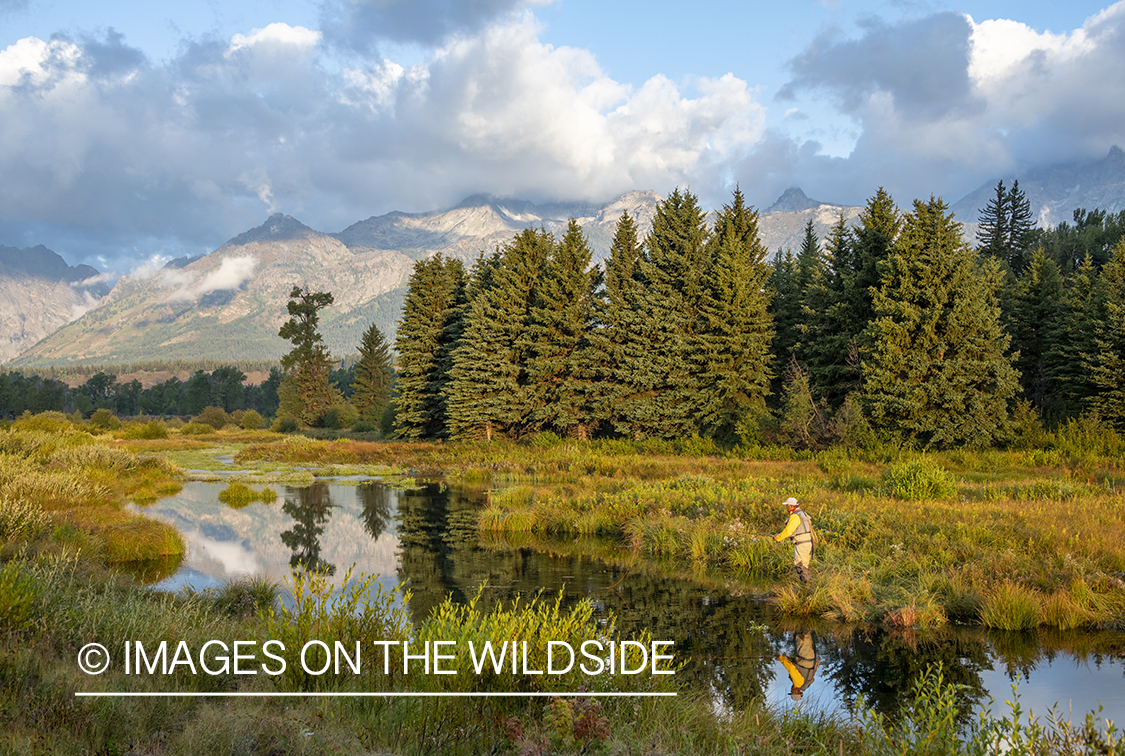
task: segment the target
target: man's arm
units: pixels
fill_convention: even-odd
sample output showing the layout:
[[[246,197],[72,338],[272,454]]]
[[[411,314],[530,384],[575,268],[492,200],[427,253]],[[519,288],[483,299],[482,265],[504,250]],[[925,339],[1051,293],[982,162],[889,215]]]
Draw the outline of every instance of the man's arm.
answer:
[[[790,517],[785,527],[782,532],[774,536],[774,540],[779,542],[792,536],[800,525],[800,519],[798,515],[794,513]]]

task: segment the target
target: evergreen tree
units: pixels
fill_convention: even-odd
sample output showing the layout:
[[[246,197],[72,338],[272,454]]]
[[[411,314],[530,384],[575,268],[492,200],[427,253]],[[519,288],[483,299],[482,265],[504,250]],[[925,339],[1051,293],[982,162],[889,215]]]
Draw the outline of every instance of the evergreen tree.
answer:
[[[641,344],[647,355],[635,363],[633,381],[637,391],[627,405],[628,421],[639,435],[666,438],[684,437],[698,431],[697,414],[700,363],[696,344],[706,277],[709,271],[708,236],[704,215],[695,196],[677,189],[657,207],[651,231],[645,240],[644,253],[639,261],[640,296],[638,300]]]
[[[826,241],[822,267],[823,273],[810,283],[803,301],[804,322],[801,329],[801,347],[798,356],[807,368],[810,385],[834,408],[842,403],[846,395],[858,388],[858,354],[855,342],[856,334],[848,331],[845,314],[848,277],[854,274],[853,235],[841,212]]]
[[[1029,201],[1019,187],[1018,180],[1014,181],[1010,189],[1005,189],[1002,179],[997,185],[994,196],[980,213],[978,221],[977,240],[980,254],[993,257],[1006,263],[1018,276],[1026,265],[1025,257],[1032,239],[1031,232],[1034,225]]]
[[[372,423],[378,422],[389,402],[392,388],[393,371],[389,345],[380,329],[373,322],[364,333],[358,348],[359,358],[353,367],[355,371],[353,401],[360,418]]]
[[[450,435],[460,438],[481,438],[490,441],[495,432],[517,437],[528,429],[533,408],[527,391],[529,354],[522,336],[528,325],[529,313],[537,295],[541,272],[552,252],[554,240],[546,231],[526,229],[505,245],[495,268],[483,263],[480,267],[481,280],[468,304],[462,335],[453,351],[448,384],[445,388]]]
[[[1052,335],[1056,330],[1063,293],[1063,280],[1054,261],[1040,248],[1034,253],[1026,270],[1016,285],[1009,330],[1012,336],[1011,351],[1019,355],[1016,365],[1021,375],[1021,393],[1042,411],[1047,404],[1048,380],[1046,361]]]
[[[1109,261],[1101,271],[1100,287],[1104,303],[1104,317],[1098,323],[1096,334],[1097,352],[1092,365],[1092,379],[1097,391],[1092,400],[1092,406],[1099,416],[1111,424],[1119,431],[1125,431],[1125,239],[1116,245]]]
[[[1001,272],[995,259],[977,264],[972,250],[961,240],[961,229],[940,199],[931,198],[929,202],[915,201],[913,213],[904,217],[904,229],[884,267],[883,282],[872,298],[877,316],[868,329],[873,351],[863,364],[865,393],[874,422],[920,440],[928,446],[987,445],[1005,436],[1009,427],[1007,406],[1018,385],[1018,376],[1005,354],[1010,341],[1000,326],[996,290]]]
[[[581,228],[575,220],[571,218],[567,231],[550,255],[541,285],[537,287],[535,301],[528,318],[528,327],[521,340],[521,350],[528,354],[526,397],[531,412],[530,421],[533,427],[549,429],[586,440],[595,419],[595,404],[597,400],[594,350],[591,339],[598,307],[596,293],[603,281],[600,269],[590,265],[592,254]]]
[[[701,308],[702,320],[700,343],[702,362],[699,418],[703,430],[723,443],[732,444],[749,438],[756,429],[756,416],[764,412],[770,381],[770,349],[774,327],[768,311],[769,294],[765,287],[769,269],[765,262],[767,251],[760,240],[757,211],[745,206],[741,192],[736,188],[731,205],[725,205],[715,222],[711,271]]]
[[[641,438],[642,430],[630,424],[627,406],[640,391],[634,382],[636,364],[647,357],[641,340],[638,310],[641,292],[639,280],[639,261],[642,253],[635,221],[624,211],[617,223],[606,264],[604,296],[597,301],[599,327],[595,327],[592,337],[595,349],[594,368],[598,381],[596,418],[613,428],[615,432],[630,438]]]
[[[783,251],[779,249],[769,267],[768,287],[770,306],[770,316],[774,324],[775,334],[772,344],[771,371],[773,375],[771,387],[771,394],[778,397],[782,384],[782,373],[792,356],[792,348],[797,343],[798,335],[797,326],[800,318],[801,296],[797,279],[797,267],[796,260],[789,248]]]
[[[445,393],[450,365],[450,354],[457,337],[466,301],[464,267],[459,260],[444,258],[440,253],[434,257],[417,261],[411,276],[396,337],[398,360],[395,406],[395,429],[399,435],[412,440],[441,438],[448,435]]]
[[[290,318],[279,330],[279,336],[293,343],[293,349],[281,358],[281,365],[293,378],[297,401],[300,406],[300,413],[295,417],[311,426],[317,425],[329,407],[340,401],[339,393],[329,381],[329,375],[333,362],[320,334],[318,328],[320,310],[334,303],[332,293],[307,291],[296,286],[291,290],[287,307]]]
[[[1098,325],[1105,320],[1105,297],[1094,261],[1091,256],[1087,256],[1082,264],[1066,282],[1061,309],[1056,324],[1050,335],[1050,345],[1045,360],[1051,403],[1048,407],[1048,415],[1052,417],[1075,417],[1089,407],[1091,399],[1097,391],[1093,378],[1098,347],[1096,342]]]

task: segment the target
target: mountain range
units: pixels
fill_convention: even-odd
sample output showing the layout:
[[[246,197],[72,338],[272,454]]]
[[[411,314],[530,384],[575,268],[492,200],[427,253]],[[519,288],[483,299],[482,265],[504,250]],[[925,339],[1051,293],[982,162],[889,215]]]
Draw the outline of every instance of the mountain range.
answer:
[[[11,367],[42,367],[65,364],[118,364],[171,359],[276,359],[289,348],[276,332],[287,317],[286,298],[293,285],[334,293],[335,303],[321,312],[321,329],[330,350],[337,356],[354,353],[362,333],[373,321],[392,339],[410,274],[416,260],[438,253],[463,260],[468,267],[482,251],[490,251],[526,227],[541,228],[560,236],[571,217],[582,224],[597,262],[606,258],[617,221],[625,211],[635,218],[642,234],[649,230],[660,197],[652,191],[632,191],[606,204],[576,203],[536,204],[475,194],[451,209],[426,213],[393,212],[360,221],[335,234],[313,230],[290,216],[277,214],[206,255],[171,261],[161,269],[122,276],[110,291],[90,266],[68,267],[60,256],[42,247],[26,250],[0,249],[0,358]],[[1079,207],[1116,211],[1125,207],[1125,153],[1115,146],[1104,160],[1047,168],[1018,178],[1041,223],[1056,225]],[[791,188],[760,215],[760,235],[770,251],[799,247],[809,219],[822,240],[841,214],[852,223],[862,208],[809,199],[799,188]],[[953,205],[957,219],[972,222],[996,191],[992,181]],[[970,242],[975,222],[965,230]]]

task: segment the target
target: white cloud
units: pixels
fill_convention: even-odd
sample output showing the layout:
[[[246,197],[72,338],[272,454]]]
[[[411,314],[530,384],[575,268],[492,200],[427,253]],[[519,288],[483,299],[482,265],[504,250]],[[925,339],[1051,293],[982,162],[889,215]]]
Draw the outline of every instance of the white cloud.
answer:
[[[61,227],[72,237],[102,238],[98,250],[131,248],[145,238],[163,249],[215,246],[277,210],[295,215],[319,230],[337,230],[361,218],[393,209],[422,210],[451,205],[476,192],[541,199],[602,199],[639,187],[665,191],[687,183],[698,189],[720,176],[729,157],[749,150],[763,134],[764,111],[747,83],[731,75],[674,82],[658,75],[635,90],[608,77],[588,51],[544,44],[531,15],[510,16],[508,0],[482,1],[480,14],[500,13],[503,22],[450,37],[424,61],[407,67],[382,58],[369,63],[353,57],[343,70],[328,61],[319,32],[278,23],[223,42],[188,44],[178,58],[161,64],[149,61],[111,32],[104,39],[73,42],[25,39],[0,52],[0,195],[0,228]]]
[[[161,274],[161,284],[180,287],[167,297],[168,301],[193,301],[204,295],[217,291],[227,291],[236,289],[253,276],[257,261],[253,255],[242,255],[224,258],[217,269],[212,270],[201,276],[192,271],[184,270],[164,270]]]

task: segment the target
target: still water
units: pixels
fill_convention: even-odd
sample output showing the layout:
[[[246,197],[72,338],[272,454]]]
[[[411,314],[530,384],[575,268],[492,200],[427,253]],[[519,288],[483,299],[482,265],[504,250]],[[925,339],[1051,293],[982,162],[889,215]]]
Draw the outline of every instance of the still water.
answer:
[[[892,715],[909,696],[908,684],[930,665],[942,662],[948,680],[964,685],[961,695],[964,712],[995,698],[994,714],[1007,714],[1012,684],[1018,682],[1021,707],[1041,715],[1051,708],[1078,721],[1101,703],[1104,718],[1125,723],[1125,633],[1047,631],[1002,634],[977,627],[902,634],[798,621],[776,615],[766,603],[709,575],[672,577],[631,563],[628,552],[615,552],[611,544],[596,544],[613,557],[605,561],[577,554],[589,546],[563,542],[536,549],[480,541],[475,523],[485,491],[434,483],[406,491],[377,480],[322,480],[307,488],[277,487],[278,501],[234,509],[218,501],[224,483],[191,482],[178,494],[145,508],[145,513],[176,525],[189,543],[189,554],[174,573],[154,586],[171,591],[189,583],[199,590],[244,575],[263,574],[280,581],[296,567],[328,569],[339,582],[349,568],[381,575],[385,587],[406,583],[413,594],[408,609],[418,621],[447,595],[464,602],[482,590],[484,608],[541,591],[552,597],[563,590],[565,603],[590,598],[600,619],[612,613],[625,636],[647,629],[655,640],[674,640],[677,659],[688,662],[677,678],[708,693],[719,706],[737,708],[760,696],[776,707],[823,711],[853,710],[858,696],[878,710]]]

